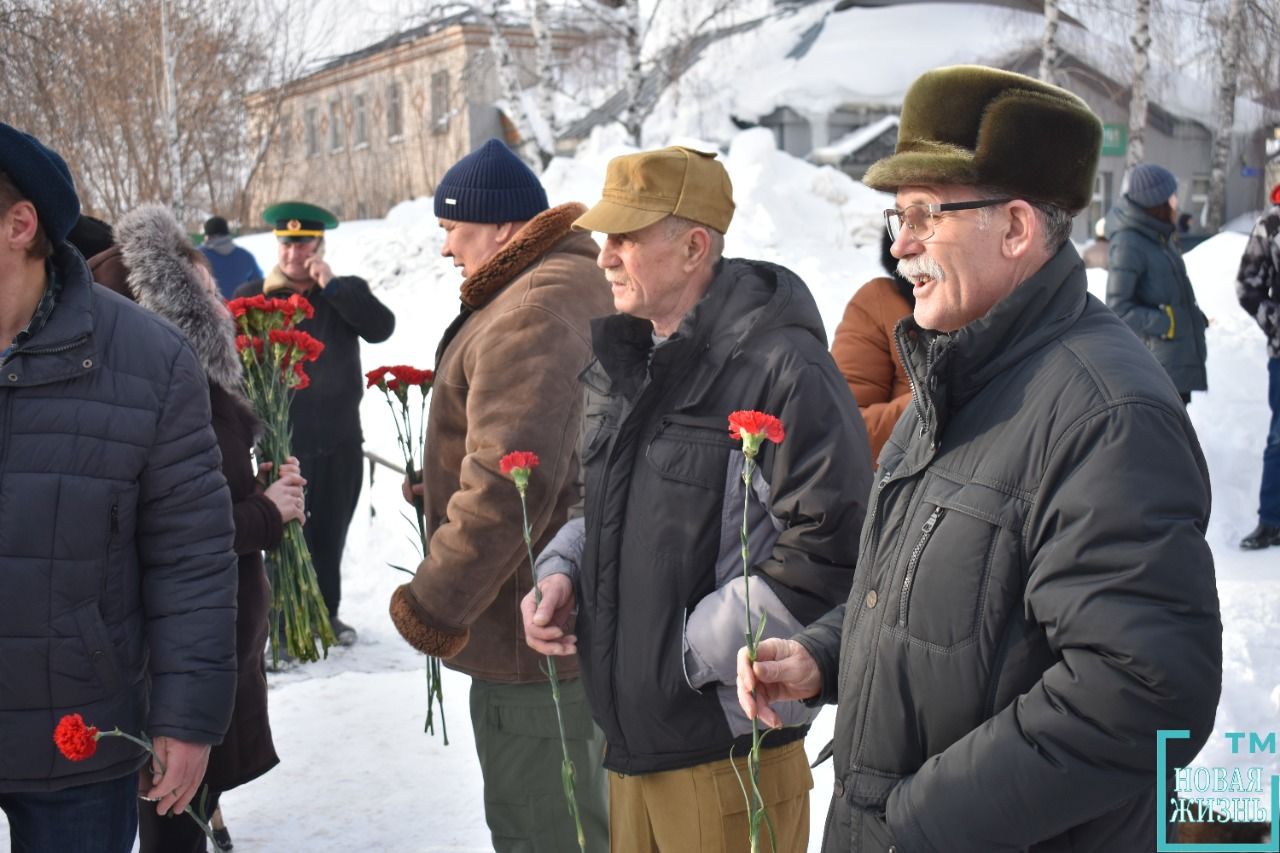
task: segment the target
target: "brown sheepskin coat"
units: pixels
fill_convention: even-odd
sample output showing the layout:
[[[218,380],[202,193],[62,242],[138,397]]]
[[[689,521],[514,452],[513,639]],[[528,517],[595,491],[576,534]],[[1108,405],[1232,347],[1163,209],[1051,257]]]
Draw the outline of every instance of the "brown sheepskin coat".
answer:
[[[851,299],[836,330],[832,345],[832,356],[852,391],[864,420],[870,442],[872,462],[878,465],[878,457],[896,422],[911,401],[910,386],[894,341],[894,329],[899,320],[912,313],[912,308],[899,292],[893,278],[877,277],[864,284]]]
[[[535,555],[566,521],[568,508],[575,502],[582,395],[578,375],[591,358],[590,319],[613,313],[611,290],[595,262],[599,249],[589,235],[571,231],[570,224],[586,209],[569,203],[544,212],[527,223],[504,248],[461,285],[463,311],[446,332],[439,348],[427,426],[424,480],[429,553],[412,580],[394,593],[390,613],[400,633],[418,650],[448,659],[449,667],[484,680],[513,683],[545,681],[541,656],[527,648],[519,605],[533,583],[522,534],[521,505],[513,482],[499,471],[500,458],[513,450],[534,451],[541,460],[531,477],[527,499]],[[576,675],[577,658],[558,659],[560,675]]]

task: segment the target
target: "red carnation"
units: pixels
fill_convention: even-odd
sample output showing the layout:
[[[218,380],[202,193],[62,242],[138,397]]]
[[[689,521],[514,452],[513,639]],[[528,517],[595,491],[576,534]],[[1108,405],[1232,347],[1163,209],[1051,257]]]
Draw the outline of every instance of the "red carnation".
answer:
[[[730,436],[741,441],[743,432],[756,436],[762,436],[773,443],[781,443],[785,436],[785,430],[781,421],[774,416],[757,411],[734,411],[728,418]]]
[[[306,319],[312,319],[314,316],[314,309],[309,300],[299,294],[293,294],[287,299],[287,304],[301,314]]]
[[[760,412],[743,410],[734,412],[729,415],[729,432],[732,438],[743,441],[743,453],[749,458],[754,458],[762,442],[766,439],[775,443],[781,443],[786,435],[782,422],[774,416]]]
[[[367,384],[367,388],[378,387],[385,390],[385,375],[389,372],[390,368],[383,366],[366,372]]]
[[[92,757],[96,752],[99,729],[86,725],[81,715],[77,713],[63,716],[56,726],[53,738],[60,752],[71,761],[81,761]]]
[[[500,459],[500,471],[505,475],[512,475],[512,471],[523,470],[527,474],[531,469],[539,465],[539,458],[535,453],[528,451],[512,451]]]

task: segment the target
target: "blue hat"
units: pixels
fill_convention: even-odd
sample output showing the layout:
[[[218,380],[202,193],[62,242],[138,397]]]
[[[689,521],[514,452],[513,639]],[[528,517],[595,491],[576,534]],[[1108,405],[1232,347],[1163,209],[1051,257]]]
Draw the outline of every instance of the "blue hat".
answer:
[[[464,157],[446,172],[436,188],[433,209],[437,218],[468,222],[493,223],[524,221],[532,218],[549,207],[545,190],[532,170],[498,139],[492,138],[476,150]]]
[[[1177,190],[1177,178],[1168,170],[1156,164],[1143,164],[1135,167],[1130,174],[1129,187],[1126,194],[1133,203],[1143,208],[1153,208],[1164,204]]]
[[[71,174],[63,158],[30,135],[0,121],[0,167],[26,199],[35,207],[41,225],[52,243],[56,245],[64,241],[79,217],[80,205]]]

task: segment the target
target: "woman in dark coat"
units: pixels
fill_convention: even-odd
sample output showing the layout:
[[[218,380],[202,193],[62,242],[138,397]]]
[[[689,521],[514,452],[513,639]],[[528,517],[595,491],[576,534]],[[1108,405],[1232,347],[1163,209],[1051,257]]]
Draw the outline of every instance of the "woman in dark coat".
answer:
[[[206,813],[213,813],[221,793],[258,777],[278,763],[269,725],[263,654],[268,634],[269,591],[261,552],[279,545],[284,522],[303,519],[303,481],[294,458],[281,467],[281,477],[264,491],[249,458],[259,424],[241,392],[242,367],[234,345],[234,328],[202,256],[190,243],[166,207],[148,204],[126,215],[116,226],[117,251],[127,273],[126,289],[118,281],[104,282],[175,324],[188,337],[209,378],[212,423],[223,459],[223,472],[232,495],[236,551],[239,555],[237,631],[237,694],[231,725],[222,743],[212,749],[204,780],[209,789]],[[188,816],[162,817],[145,807],[140,812],[141,853],[204,853],[205,836]]]
[[[1107,216],[1106,235],[1109,242],[1109,271],[1106,296],[1108,305],[1134,331],[1165,369],[1185,403],[1189,403],[1193,391],[1207,391],[1205,328],[1208,322],[1198,305],[1182,258],[1173,241],[1177,180],[1167,169],[1150,163],[1134,167],[1127,192]]]

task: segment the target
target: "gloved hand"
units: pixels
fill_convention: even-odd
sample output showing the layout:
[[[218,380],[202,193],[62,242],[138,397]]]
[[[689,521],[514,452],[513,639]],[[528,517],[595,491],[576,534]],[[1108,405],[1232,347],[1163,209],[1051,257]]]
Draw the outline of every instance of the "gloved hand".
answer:
[[[1160,306],[1169,319],[1169,328],[1163,337],[1166,340],[1172,340],[1175,335],[1175,317],[1173,307],[1167,304]]]

